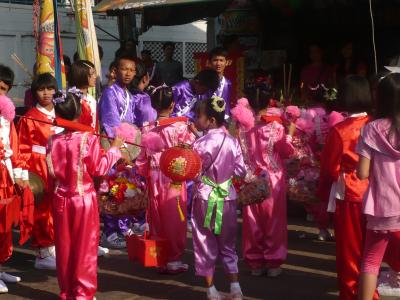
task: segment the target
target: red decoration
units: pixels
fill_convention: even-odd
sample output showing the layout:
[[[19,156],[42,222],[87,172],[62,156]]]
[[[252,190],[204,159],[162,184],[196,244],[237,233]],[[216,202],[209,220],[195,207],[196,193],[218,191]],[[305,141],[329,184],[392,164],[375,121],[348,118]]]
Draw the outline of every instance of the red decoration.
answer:
[[[179,145],[181,146],[172,147],[165,150],[162,154],[160,160],[160,168],[163,174],[168,177],[174,182],[178,183],[194,179],[199,173],[201,169],[201,160],[199,155],[195,151],[191,149],[186,145]]]
[[[169,245],[167,240],[163,239],[147,239],[147,232],[144,237],[133,235],[126,237],[127,244],[128,256],[129,260],[133,261],[137,261],[145,267],[161,267],[166,265],[167,261]]]

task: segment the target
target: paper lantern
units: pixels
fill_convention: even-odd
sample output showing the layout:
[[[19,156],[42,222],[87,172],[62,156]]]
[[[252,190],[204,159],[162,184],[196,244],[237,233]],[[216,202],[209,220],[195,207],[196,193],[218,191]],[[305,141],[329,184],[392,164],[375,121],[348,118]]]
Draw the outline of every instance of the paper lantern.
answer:
[[[161,156],[160,161],[160,168],[163,174],[171,179],[174,183],[178,183],[194,179],[200,173],[201,167],[201,160],[199,155],[187,145],[181,145],[169,148],[164,151]]]

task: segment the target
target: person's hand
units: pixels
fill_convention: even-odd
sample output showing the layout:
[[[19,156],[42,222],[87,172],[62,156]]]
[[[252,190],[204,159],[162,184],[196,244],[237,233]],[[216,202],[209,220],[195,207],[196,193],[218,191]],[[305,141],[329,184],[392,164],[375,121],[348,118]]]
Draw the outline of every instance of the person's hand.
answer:
[[[296,126],[294,122],[291,122],[288,127],[288,135],[293,136],[296,130]]]
[[[124,141],[123,138],[119,137],[121,136],[116,136],[112,143],[111,142],[111,147],[115,147],[120,148],[124,145]]]
[[[23,189],[29,186],[29,181],[27,180],[22,180],[21,178],[17,178],[16,180],[15,178],[15,183],[22,189]]]

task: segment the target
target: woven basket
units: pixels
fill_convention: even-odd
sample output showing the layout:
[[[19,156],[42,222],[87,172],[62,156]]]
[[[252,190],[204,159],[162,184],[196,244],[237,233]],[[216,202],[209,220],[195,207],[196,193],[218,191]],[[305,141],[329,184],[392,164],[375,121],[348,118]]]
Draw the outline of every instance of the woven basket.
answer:
[[[141,213],[147,209],[148,203],[148,197],[147,193],[138,193],[135,197],[129,198],[125,198],[123,202],[119,204],[114,201],[109,199],[108,196],[100,195],[99,200],[100,211],[103,213],[117,216],[128,215],[137,215]]]

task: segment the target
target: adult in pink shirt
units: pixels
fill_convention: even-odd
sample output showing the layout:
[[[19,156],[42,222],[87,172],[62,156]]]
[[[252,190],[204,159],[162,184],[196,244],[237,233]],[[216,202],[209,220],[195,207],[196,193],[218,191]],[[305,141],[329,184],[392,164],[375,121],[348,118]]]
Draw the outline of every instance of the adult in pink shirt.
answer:
[[[311,44],[309,47],[309,56],[310,62],[308,65],[304,66],[301,72],[301,85],[302,97],[304,101],[310,100],[314,96],[312,91],[320,85],[322,84],[327,87],[332,86],[333,82],[333,71],[331,67],[323,61],[323,50],[319,45],[315,44]]]

